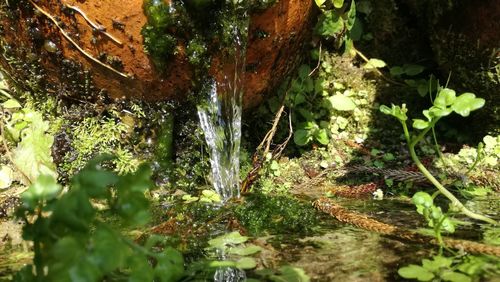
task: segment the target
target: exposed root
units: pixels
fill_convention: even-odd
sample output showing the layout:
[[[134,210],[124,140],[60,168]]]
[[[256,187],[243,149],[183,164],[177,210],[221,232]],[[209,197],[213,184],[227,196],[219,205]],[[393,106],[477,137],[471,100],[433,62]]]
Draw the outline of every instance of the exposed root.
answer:
[[[342,222],[347,223],[366,230],[395,237],[401,239],[424,244],[440,245],[436,238],[384,223],[368,217],[359,213],[349,211],[342,207],[336,204],[331,200],[327,198],[321,198],[312,203],[314,207],[323,212],[329,214]],[[443,238],[444,245],[449,248],[458,249],[473,253],[500,256],[500,247],[464,240],[453,239],[447,238]]]
[[[117,70],[109,65],[103,63],[96,58],[94,57],[77,44],[60,25],[58,19],[57,21],[54,17],[31,0],[28,1],[37,9],[35,10],[37,10],[51,20],[65,38],[80,52],[86,57],[97,64],[121,76],[125,78],[131,78],[130,76]]]
[[[364,184],[351,187],[346,185],[338,186],[332,186],[327,188],[330,193],[337,196],[344,198],[352,198],[359,199],[372,197],[374,192],[378,189],[378,185],[374,183],[367,183],[369,184]]]
[[[106,27],[94,22],[79,8],[75,6],[67,4],[65,4],[66,7],[80,14],[91,27],[95,30],[101,33],[117,44],[123,47],[123,43],[112,35],[106,31]]]

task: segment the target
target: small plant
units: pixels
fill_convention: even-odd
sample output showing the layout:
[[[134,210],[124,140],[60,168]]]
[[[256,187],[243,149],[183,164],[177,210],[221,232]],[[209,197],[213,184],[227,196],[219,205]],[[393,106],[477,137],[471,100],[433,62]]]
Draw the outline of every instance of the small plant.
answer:
[[[469,116],[470,112],[479,109],[484,106],[485,100],[481,98],[477,98],[473,93],[464,93],[457,97],[454,90],[447,88],[440,89],[431,107],[422,112],[426,119],[414,119],[412,124],[414,129],[421,130],[417,135],[411,135],[407,123],[408,118],[406,105],[398,106],[394,105],[390,108],[385,105],[380,106],[380,111],[385,114],[397,118],[400,122],[403,128],[405,138],[408,144],[409,151],[412,159],[418,168],[424,175],[439,191],[442,194],[450,200],[452,205],[466,215],[472,218],[494,224],[497,222],[483,215],[472,212],[468,209],[449,191],[432,175],[422,163],[416,154],[415,147],[426,135],[429,131],[433,130],[435,125],[440,119],[449,115],[454,112],[464,117]]]
[[[101,157],[90,162],[77,174],[72,178],[69,192],[64,192],[51,175],[41,175],[22,196],[23,204],[17,211],[17,216],[24,221],[23,238],[33,242],[34,254],[33,264],[25,267],[16,274],[15,281],[99,281],[111,279],[134,281],[176,281],[184,275],[184,263],[181,254],[173,248],[166,247],[160,252],[155,251],[156,247],[164,245],[164,238],[151,236],[144,246],[139,245],[96,217],[98,210],[94,204],[98,202],[107,207],[106,211],[117,215],[122,219],[124,224],[132,227],[146,224],[150,218],[148,201],[144,194],[152,185],[150,178],[151,173],[149,167],[144,165],[140,166],[136,172],[120,176],[113,172],[103,170],[101,164],[112,159],[108,157]]]
[[[455,230],[455,226],[452,220],[444,213],[442,211],[440,207],[434,205],[432,196],[425,192],[420,191],[415,194],[412,198],[413,202],[417,208],[417,212],[425,217],[428,223],[428,226],[433,228],[433,232],[438,241],[440,245],[440,254],[444,246],[443,240],[441,235],[443,231],[450,233],[453,233]]]
[[[325,81],[321,78],[315,80],[310,77],[311,71],[310,66],[304,65],[299,68],[299,77],[292,81],[290,90],[285,103],[298,114],[293,117],[293,121],[295,125],[294,138],[295,145],[304,146],[314,142],[324,145],[328,144],[330,140],[329,134],[330,128],[330,118],[332,111],[351,111],[355,109],[356,105],[351,98],[346,95],[350,92],[346,90],[343,94],[339,92],[333,95],[324,90]]]
[[[209,246],[206,250],[215,253],[221,253],[224,260],[218,260],[210,262],[210,267],[231,267],[241,269],[252,269],[256,267],[256,262],[254,258],[250,256],[262,251],[261,247],[251,244],[245,244],[249,238],[241,235],[238,231],[235,231],[230,233],[222,235],[208,241]]]

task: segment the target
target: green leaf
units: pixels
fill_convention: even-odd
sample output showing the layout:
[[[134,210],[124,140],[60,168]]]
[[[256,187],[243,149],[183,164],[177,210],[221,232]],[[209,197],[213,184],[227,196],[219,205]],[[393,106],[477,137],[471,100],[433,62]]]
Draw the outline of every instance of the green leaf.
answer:
[[[379,109],[381,112],[387,115],[390,115],[395,117],[401,121],[406,121],[407,119],[407,114],[406,116],[407,109],[405,104],[404,103],[401,107],[393,104],[392,104],[391,108],[385,105],[381,105]]]
[[[131,251],[125,243],[117,239],[120,235],[104,227],[98,227],[93,235],[91,240],[93,243],[93,251],[89,258],[95,266],[96,264],[103,273],[108,273],[118,269],[124,266],[126,258],[131,255]]]
[[[25,114],[24,119],[29,122],[29,126],[22,131],[22,138],[15,149],[12,151],[13,161],[17,168],[33,183],[39,175],[43,174],[50,175],[57,179],[56,168],[51,155],[51,149],[54,138],[45,132],[49,129],[49,123],[44,121],[41,114],[37,112],[29,112]]]
[[[458,272],[448,271],[443,272],[440,276],[443,281],[462,282],[469,282],[473,281],[470,277],[464,274]]]
[[[352,0],[349,11],[348,10],[347,17],[347,30],[351,30],[353,27],[356,21],[356,5],[355,0]]]
[[[434,117],[442,117],[447,116],[452,113],[452,109],[450,108],[441,108],[436,106],[432,106],[428,111],[429,116]]]
[[[386,63],[380,59],[372,58],[363,66],[365,69],[369,69],[382,68],[386,66]]]
[[[338,14],[331,10],[326,12],[325,12],[323,16],[321,17],[319,26],[318,27],[318,33],[323,36],[327,36],[334,37],[338,34],[344,30],[344,21]]]
[[[312,137],[309,132],[309,130],[301,129],[299,129],[294,132],[294,141],[296,145],[300,146],[304,146],[308,144],[312,139]]]
[[[222,235],[208,241],[208,244],[213,248],[223,249],[227,246],[230,245],[234,245],[241,244],[247,241],[249,237],[243,236],[237,231],[235,231],[230,233]]]
[[[422,130],[427,128],[430,125],[428,121],[425,121],[421,119],[414,119],[413,121],[413,125],[412,125],[414,128]]]
[[[329,142],[328,131],[327,133],[326,129],[320,128],[322,129],[317,130],[314,135],[315,139],[321,144],[323,145],[327,145]]]
[[[355,109],[356,105],[351,98],[341,94],[336,94],[331,97],[327,98],[328,101],[331,108],[340,111],[351,111]]]
[[[315,2],[318,7],[322,7],[322,5],[327,1],[325,0],[315,0]]]
[[[236,267],[240,269],[252,269],[256,267],[257,265],[256,261],[254,258],[250,257],[244,257],[236,261]]]
[[[453,111],[462,116],[465,117],[469,116],[470,112],[479,109],[484,106],[485,102],[485,100],[481,98],[476,98],[475,94],[471,93],[464,93],[457,97],[452,106]]]
[[[404,68],[404,73],[409,76],[414,76],[420,74],[425,69],[424,67],[420,65],[410,64],[406,64],[402,67]]]
[[[2,103],[3,108],[8,109],[13,109],[20,108],[22,107],[20,103],[16,100],[14,99],[10,99]]]
[[[451,89],[445,88],[440,91],[434,101],[434,105],[440,108],[446,108],[446,107],[451,105],[455,102],[456,98],[456,92]]]
[[[335,8],[339,9],[342,8],[343,4],[344,4],[344,0],[332,0],[332,2]]]
[[[433,279],[434,278],[434,274],[421,266],[410,264],[409,266],[403,267],[398,270],[398,274],[402,277],[408,279],[416,279],[420,281],[429,281]]]
[[[413,197],[412,198],[412,202],[416,205],[425,206],[423,207],[429,208],[433,206],[433,200],[431,196],[428,193],[420,191],[416,193],[415,193]]]
[[[176,250],[168,246],[161,254],[157,255],[157,263],[154,269],[155,277],[158,279],[154,281],[168,282],[172,282],[179,281],[183,277],[184,273],[184,261],[182,255]]]
[[[50,175],[40,175],[34,183],[23,193],[21,197],[25,205],[26,205],[30,208],[34,208],[39,202],[51,200],[57,197],[61,191],[61,187],[57,183],[55,179]]]
[[[261,247],[254,245],[249,245],[251,246],[243,247],[234,247],[229,249],[228,252],[230,254],[238,255],[242,256],[246,256],[254,254],[261,251],[262,249]]]
[[[390,67],[390,72],[391,76],[396,77],[400,76],[405,73],[402,67],[398,66],[396,66],[391,68]]]

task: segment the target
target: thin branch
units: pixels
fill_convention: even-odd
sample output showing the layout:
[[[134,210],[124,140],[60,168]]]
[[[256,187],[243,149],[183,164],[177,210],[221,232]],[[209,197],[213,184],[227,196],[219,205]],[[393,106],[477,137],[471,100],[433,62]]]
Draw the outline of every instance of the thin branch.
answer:
[[[55,18],[47,12],[41,8],[35,3],[31,0],[28,1],[40,12],[52,21],[56,26],[64,37],[76,48],[89,59],[94,62],[119,75],[125,78],[130,78],[130,76],[115,69],[109,65],[103,63],[94,57],[77,44],[63,29]]]

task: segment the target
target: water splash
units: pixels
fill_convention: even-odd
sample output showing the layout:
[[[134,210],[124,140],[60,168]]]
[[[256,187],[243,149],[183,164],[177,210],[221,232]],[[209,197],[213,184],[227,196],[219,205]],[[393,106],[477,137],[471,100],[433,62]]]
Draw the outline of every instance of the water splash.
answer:
[[[246,43],[248,28],[248,18],[247,11],[235,9],[228,30],[228,36],[232,41],[231,46],[222,49],[212,62],[216,68],[216,74],[206,79],[203,91],[207,97],[206,102],[198,106],[198,113],[201,126],[205,134],[205,138],[209,148],[212,179],[214,188],[224,201],[240,196],[239,169],[239,161],[241,134],[241,123],[244,67],[245,69]]]

